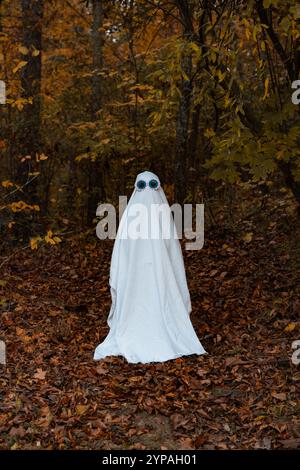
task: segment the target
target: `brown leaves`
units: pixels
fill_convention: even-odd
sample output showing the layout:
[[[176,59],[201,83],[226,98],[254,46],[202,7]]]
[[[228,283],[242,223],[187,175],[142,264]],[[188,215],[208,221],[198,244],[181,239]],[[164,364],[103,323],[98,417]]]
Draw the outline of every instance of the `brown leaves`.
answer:
[[[76,410],[76,414],[80,416],[86,413],[89,408],[89,406],[88,405],[84,405],[78,404],[80,405],[76,405],[75,412]]]
[[[287,394],[283,392],[281,393],[277,393],[274,391],[272,391],[271,394],[272,397],[278,400],[282,401],[286,401],[287,397]]]
[[[187,262],[188,276],[192,281],[193,311],[190,319],[209,354],[205,356],[189,356],[157,364],[128,364],[124,358],[112,357],[96,362],[92,360],[95,346],[106,336],[108,329],[106,321],[111,301],[108,284],[110,249],[101,252],[101,263],[96,263],[100,256],[94,246],[83,254],[73,244],[71,250],[57,248],[56,255],[34,254],[41,259],[22,253],[14,268],[17,273],[26,271],[22,278],[12,279],[2,287],[3,295],[17,303],[17,308],[1,314],[0,321],[8,353],[8,368],[0,374],[1,395],[0,408],[0,448],[36,448],[181,449],[297,448],[299,438],[296,417],[300,376],[297,367],[292,367],[287,352],[291,350],[290,342],[298,327],[293,313],[298,300],[280,294],[274,299],[273,284],[257,267],[258,260],[254,252],[244,256],[238,245],[228,241],[225,249],[220,242],[207,241],[205,250],[190,255]],[[270,276],[277,277],[276,267],[269,266]],[[74,286],[75,273],[82,281]],[[40,270],[41,261],[47,268],[47,273]],[[285,330],[291,323],[296,323],[296,328]],[[284,367],[278,364],[284,359]],[[249,247],[257,242],[253,239]]]
[[[290,439],[285,439],[280,441],[281,445],[282,445],[283,449],[300,449],[300,438],[294,438]]]
[[[47,372],[43,370],[40,368],[39,367],[33,377],[34,378],[40,380],[45,380],[46,374]]]
[[[104,375],[108,373],[109,371],[109,370],[101,365],[98,365],[95,369],[96,373],[100,375]]]
[[[191,417],[184,417],[183,415],[176,413],[170,416],[170,420],[174,428],[174,430],[177,430],[178,428],[182,428],[186,430],[192,429],[190,428],[192,427],[189,423],[191,422]]]

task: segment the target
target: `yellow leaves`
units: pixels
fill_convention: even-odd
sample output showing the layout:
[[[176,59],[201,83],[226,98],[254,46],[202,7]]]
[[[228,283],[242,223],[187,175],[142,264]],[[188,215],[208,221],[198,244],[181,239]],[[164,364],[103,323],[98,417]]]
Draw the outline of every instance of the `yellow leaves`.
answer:
[[[243,240],[247,243],[250,243],[252,240],[253,236],[253,232],[250,232],[248,233],[243,236]]]
[[[217,71],[217,75],[220,83],[225,79],[226,73],[222,73],[221,70],[218,69]]]
[[[257,39],[257,35],[258,29],[256,24],[253,29],[253,38],[255,42]]]
[[[25,105],[32,102],[31,101],[31,100],[23,98],[18,98],[12,102],[12,107],[16,107],[19,111],[22,111]]]
[[[159,112],[154,111],[150,114],[151,122],[152,120],[152,125],[156,125],[161,122],[162,114]]]
[[[287,33],[290,27],[290,20],[288,16],[285,16],[280,23],[280,27],[282,28],[285,33]]]
[[[276,159],[281,160],[284,158],[285,152],[284,150],[281,150],[277,151],[277,152],[275,156],[276,156]]]
[[[30,51],[27,47],[23,46],[19,46],[18,51],[23,55],[29,55]],[[31,53],[32,56],[35,57],[39,56],[40,52],[40,51],[33,46],[32,45],[33,49]]]
[[[21,158],[21,162],[23,162],[27,160],[30,160],[32,158],[30,157],[32,156],[29,155],[25,156]]]
[[[11,181],[7,180],[3,181],[2,180],[1,186],[2,184],[2,187],[6,188],[13,187],[14,185]]]
[[[7,34],[7,33],[0,32],[0,41],[4,42],[9,40],[9,38]]]
[[[137,84],[132,86],[128,89],[131,91],[137,91],[135,90],[144,91],[154,91],[154,87],[151,85],[139,84]]]
[[[75,411],[76,409],[76,414],[81,416],[82,415],[88,410],[89,406],[87,405],[82,405],[80,404],[76,406]]]
[[[38,243],[43,239],[39,236],[35,237],[34,237],[30,239],[30,246],[32,250],[34,250],[38,248]]]
[[[239,114],[245,115],[245,112],[244,112],[242,104],[238,105],[237,105],[235,109],[235,113],[237,114],[241,113]]]
[[[49,230],[44,238],[45,242],[52,245],[54,245],[59,243],[63,240],[57,236],[53,236],[53,232],[50,230]]]
[[[86,153],[79,155],[75,157],[75,160],[79,162],[80,161],[84,160],[85,159],[89,159],[90,157],[91,156],[87,153]]]
[[[20,46],[18,49],[21,54],[24,55],[28,55],[29,51],[27,47],[23,46]]]
[[[213,50],[211,50],[210,53],[211,62],[214,63],[216,62],[217,58],[216,52]]]
[[[215,131],[211,128],[207,128],[206,130],[205,128],[204,135],[208,138],[213,137],[215,135]]]
[[[35,157],[36,162],[44,161],[50,158],[43,153],[39,154],[37,153],[36,152]],[[21,158],[21,162],[32,159],[31,155],[27,155]],[[31,172],[30,175],[37,175],[40,173],[38,172]]]
[[[224,107],[227,108],[229,107],[232,102],[232,101],[227,93],[225,97]]]
[[[249,28],[246,28],[245,31],[246,38],[248,41],[251,37],[251,32]]]
[[[202,50],[199,46],[199,45],[194,42],[191,42],[190,44],[190,48],[192,52],[195,56],[198,61],[201,58],[202,54]]]
[[[13,72],[14,74],[18,72],[20,69],[27,65],[28,62],[26,61],[21,61],[14,67]]]
[[[43,153],[39,155],[37,153],[36,156],[36,160],[37,162],[47,160],[48,158],[48,156],[47,156]]]
[[[13,212],[20,212],[26,210],[40,211],[40,207],[37,205],[30,205],[25,202],[21,200],[16,202],[11,203],[9,207],[10,207]]]
[[[55,244],[55,243],[52,238],[53,234],[51,230],[49,232],[48,230],[46,237],[45,235],[45,240],[46,242],[51,244]]]
[[[261,415],[257,416],[254,420],[255,422],[259,422],[265,419],[266,419],[267,416],[265,415]]]
[[[267,98],[269,91],[269,78],[266,78],[264,84],[264,95],[262,99],[265,100]]]
[[[286,332],[290,332],[294,331],[294,330],[296,327],[297,326],[296,323],[292,322],[290,323],[285,327],[284,331]]]

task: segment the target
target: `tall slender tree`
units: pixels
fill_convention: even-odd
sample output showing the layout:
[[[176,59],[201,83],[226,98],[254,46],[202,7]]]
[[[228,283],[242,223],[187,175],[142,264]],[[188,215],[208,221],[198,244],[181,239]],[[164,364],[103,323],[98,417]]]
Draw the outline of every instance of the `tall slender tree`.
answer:
[[[26,63],[22,70],[21,79],[22,93],[22,97],[28,101],[20,115],[20,120],[18,128],[17,148],[16,157],[31,156],[22,163],[18,161],[16,178],[19,184],[26,185],[25,191],[29,202],[37,202],[37,180],[32,178],[31,184],[27,184],[31,178],[27,174],[35,171],[35,166],[36,154],[40,151],[41,141],[40,125],[41,119],[41,82],[42,64],[41,60],[42,52],[42,30],[43,10],[44,4],[43,0],[21,0],[22,22],[22,44],[27,51],[22,58]]]
[[[103,80],[101,74],[103,67],[103,49],[104,45],[103,22],[104,15],[103,8],[103,0],[92,0],[92,14],[93,18],[91,34],[92,42],[93,67],[91,83],[91,87],[92,91],[91,96],[91,117],[92,121],[98,120],[98,113],[101,109],[103,100]],[[87,222],[90,223],[95,216],[96,207],[103,195],[103,181],[101,167],[101,162],[97,159],[89,162],[88,188],[88,193]]]

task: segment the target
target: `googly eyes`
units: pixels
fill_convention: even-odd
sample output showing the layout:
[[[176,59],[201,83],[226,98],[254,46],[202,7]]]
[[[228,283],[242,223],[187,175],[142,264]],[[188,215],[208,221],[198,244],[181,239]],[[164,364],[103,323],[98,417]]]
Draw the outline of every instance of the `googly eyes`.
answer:
[[[144,190],[146,188],[147,184],[144,180],[140,180],[136,182],[136,186],[135,184],[137,190],[140,191]],[[159,184],[158,180],[154,179],[151,179],[148,184],[148,186],[152,189],[156,190],[159,188]]]
[[[146,182],[143,180],[139,180],[136,184],[136,188],[140,191],[144,189],[145,189],[146,185]]]
[[[153,179],[149,181],[149,187],[152,189],[158,189],[158,187],[159,185],[157,180],[155,179]]]

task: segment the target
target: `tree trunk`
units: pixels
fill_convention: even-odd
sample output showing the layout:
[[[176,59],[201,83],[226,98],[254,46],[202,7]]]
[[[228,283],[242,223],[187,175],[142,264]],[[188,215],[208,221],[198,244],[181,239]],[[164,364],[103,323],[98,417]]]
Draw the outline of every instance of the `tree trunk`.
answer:
[[[92,8],[93,20],[91,38],[92,36],[93,66],[91,104],[91,119],[96,122],[97,118],[97,113],[101,110],[103,94],[103,81],[101,75],[99,75],[103,68],[103,54],[104,38],[102,29],[103,27],[103,0],[92,0]],[[87,213],[87,223],[90,224],[95,217],[97,206],[104,194],[102,168],[101,162],[97,158],[94,162],[90,160],[88,171],[88,190]]]
[[[41,101],[41,67],[43,0],[21,0],[23,37],[23,44],[28,50],[28,54],[21,58],[28,63],[23,67],[21,77],[22,97],[26,99],[31,99],[32,103],[26,104],[20,115],[18,130],[17,145],[16,154],[18,158],[30,155],[31,159],[28,159],[24,162],[18,161],[17,166],[16,178],[18,183],[22,185],[27,185],[23,188],[29,203],[37,203],[37,180],[33,179],[29,184],[27,184],[32,178],[27,173],[36,171],[36,153],[39,153],[41,144],[40,127]]]
[[[183,204],[186,196],[187,178],[188,153],[189,147],[189,122],[191,103],[192,89],[193,89],[191,77],[192,69],[192,58],[190,52],[182,51],[181,66],[183,73],[180,86],[181,97],[180,99],[176,124],[175,157],[174,167],[175,191],[175,203]],[[191,41],[193,36],[192,13],[191,7],[187,0],[178,0],[175,2],[178,9],[183,27],[183,39],[187,42]]]
[[[191,93],[192,89],[190,80],[188,79],[182,78],[181,87],[181,94],[182,94],[179,105],[176,127],[176,147],[174,171],[175,181],[175,198],[177,203],[183,204],[186,194],[186,181],[188,157],[188,141],[189,121],[191,98]],[[182,66],[187,76],[190,76],[191,68],[191,56],[185,56],[182,61]]]
[[[200,118],[201,106],[198,102],[195,106],[192,113],[191,124],[191,132],[189,140],[189,166],[195,168],[196,164],[196,155],[199,137],[199,126]]]

